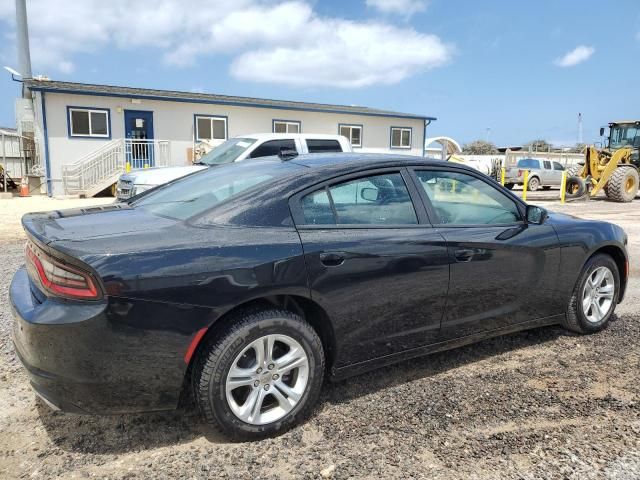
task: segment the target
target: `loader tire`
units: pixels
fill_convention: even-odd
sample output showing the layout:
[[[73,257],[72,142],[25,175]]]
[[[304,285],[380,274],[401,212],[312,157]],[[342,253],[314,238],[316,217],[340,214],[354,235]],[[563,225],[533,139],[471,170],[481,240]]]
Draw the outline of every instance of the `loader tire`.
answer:
[[[586,184],[583,178],[574,175],[567,178],[566,183],[566,193],[565,197],[568,199],[573,199],[581,197],[587,192]]]
[[[606,196],[611,200],[616,202],[625,203],[631,202],[634,199],[638,192],[639,182],[639,177],[638,170],[632,166],[622,166],[615,169],[604,189]]]
[[[567,178],[573,176],[578,176],[578,173],[582,170],[583,166],[584,165],[574,165],[572,166],[571,166],[566,169],[567,173]]]

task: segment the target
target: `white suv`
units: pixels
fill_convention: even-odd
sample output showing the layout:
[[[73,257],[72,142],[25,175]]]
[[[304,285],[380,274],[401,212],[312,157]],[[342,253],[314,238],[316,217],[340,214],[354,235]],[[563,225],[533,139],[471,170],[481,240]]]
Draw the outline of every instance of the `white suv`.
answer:
[[[121,175],[116,185],[116,195],[118,200],[125,200],[156,186],[205,168],[223,164],[241,161],[247,159],[281,154],[281,151],[295,151],[299,154],[335,152],[351,152],[351,146],[347,138],[339,135],[315,134],[284,134],[272,133],[270,134],[254,134],[231,138],[212,150],[193,165],[177,167],[159,167],[137,170]]]

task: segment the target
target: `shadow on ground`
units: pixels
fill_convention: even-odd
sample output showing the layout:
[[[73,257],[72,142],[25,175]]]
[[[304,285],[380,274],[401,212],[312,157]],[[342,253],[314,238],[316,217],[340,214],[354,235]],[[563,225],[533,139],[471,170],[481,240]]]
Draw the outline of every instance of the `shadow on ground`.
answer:
[[[95,454],[114,454],[151,449],[171,445],[178,445],[202,437],[213,443],[230,443],[228,439],[202,421],[193,405],[171,412],[134,415],[98,416],[65,414],[53,411],[39,400],[36,406],[42,423],[53,443],[58,447],[66,451]],[[356,398],[412,381],[425,378],[500,354],[552,341],[565,334],[560,327],[545,327],[486,340],[475,344],[407,361],[325,386],[321,401],[336,404],[344,403]]]

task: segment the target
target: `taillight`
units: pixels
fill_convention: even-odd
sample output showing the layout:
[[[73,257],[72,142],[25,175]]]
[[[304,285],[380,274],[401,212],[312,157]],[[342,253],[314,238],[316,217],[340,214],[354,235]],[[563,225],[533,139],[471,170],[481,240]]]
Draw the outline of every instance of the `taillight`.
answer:
[[[85,299],[95,299],[100,296],[93,280],[87,273],[58,261],[28,242],[26,248],[26,256],[30,266],[34,270],[43,286],[46,290],[55,295],[68,298]]]
[[[523,175],[523,174],[522,170],[518,170],[518,172],[517,176],[519,177]]]

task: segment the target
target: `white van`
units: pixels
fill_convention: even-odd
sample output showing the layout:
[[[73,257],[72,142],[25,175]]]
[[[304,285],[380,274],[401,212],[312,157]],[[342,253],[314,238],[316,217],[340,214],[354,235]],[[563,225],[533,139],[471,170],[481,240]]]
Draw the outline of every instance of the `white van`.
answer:
[[[202,169],[222,164],[236,162],[252,158],[277,155],[284,151],[295,151],[299,154],[335,152],[351,152],[351,146],[347,138],[339,135],[317,134],[294,134],[271,133],[267,134],[254,134],[231,138],[212,150],[193,165],[178,167],[157,167],[132,171],[121,175],[116,185],[116,195],[118,200],[125,200],[135,195],[154,187]]]

